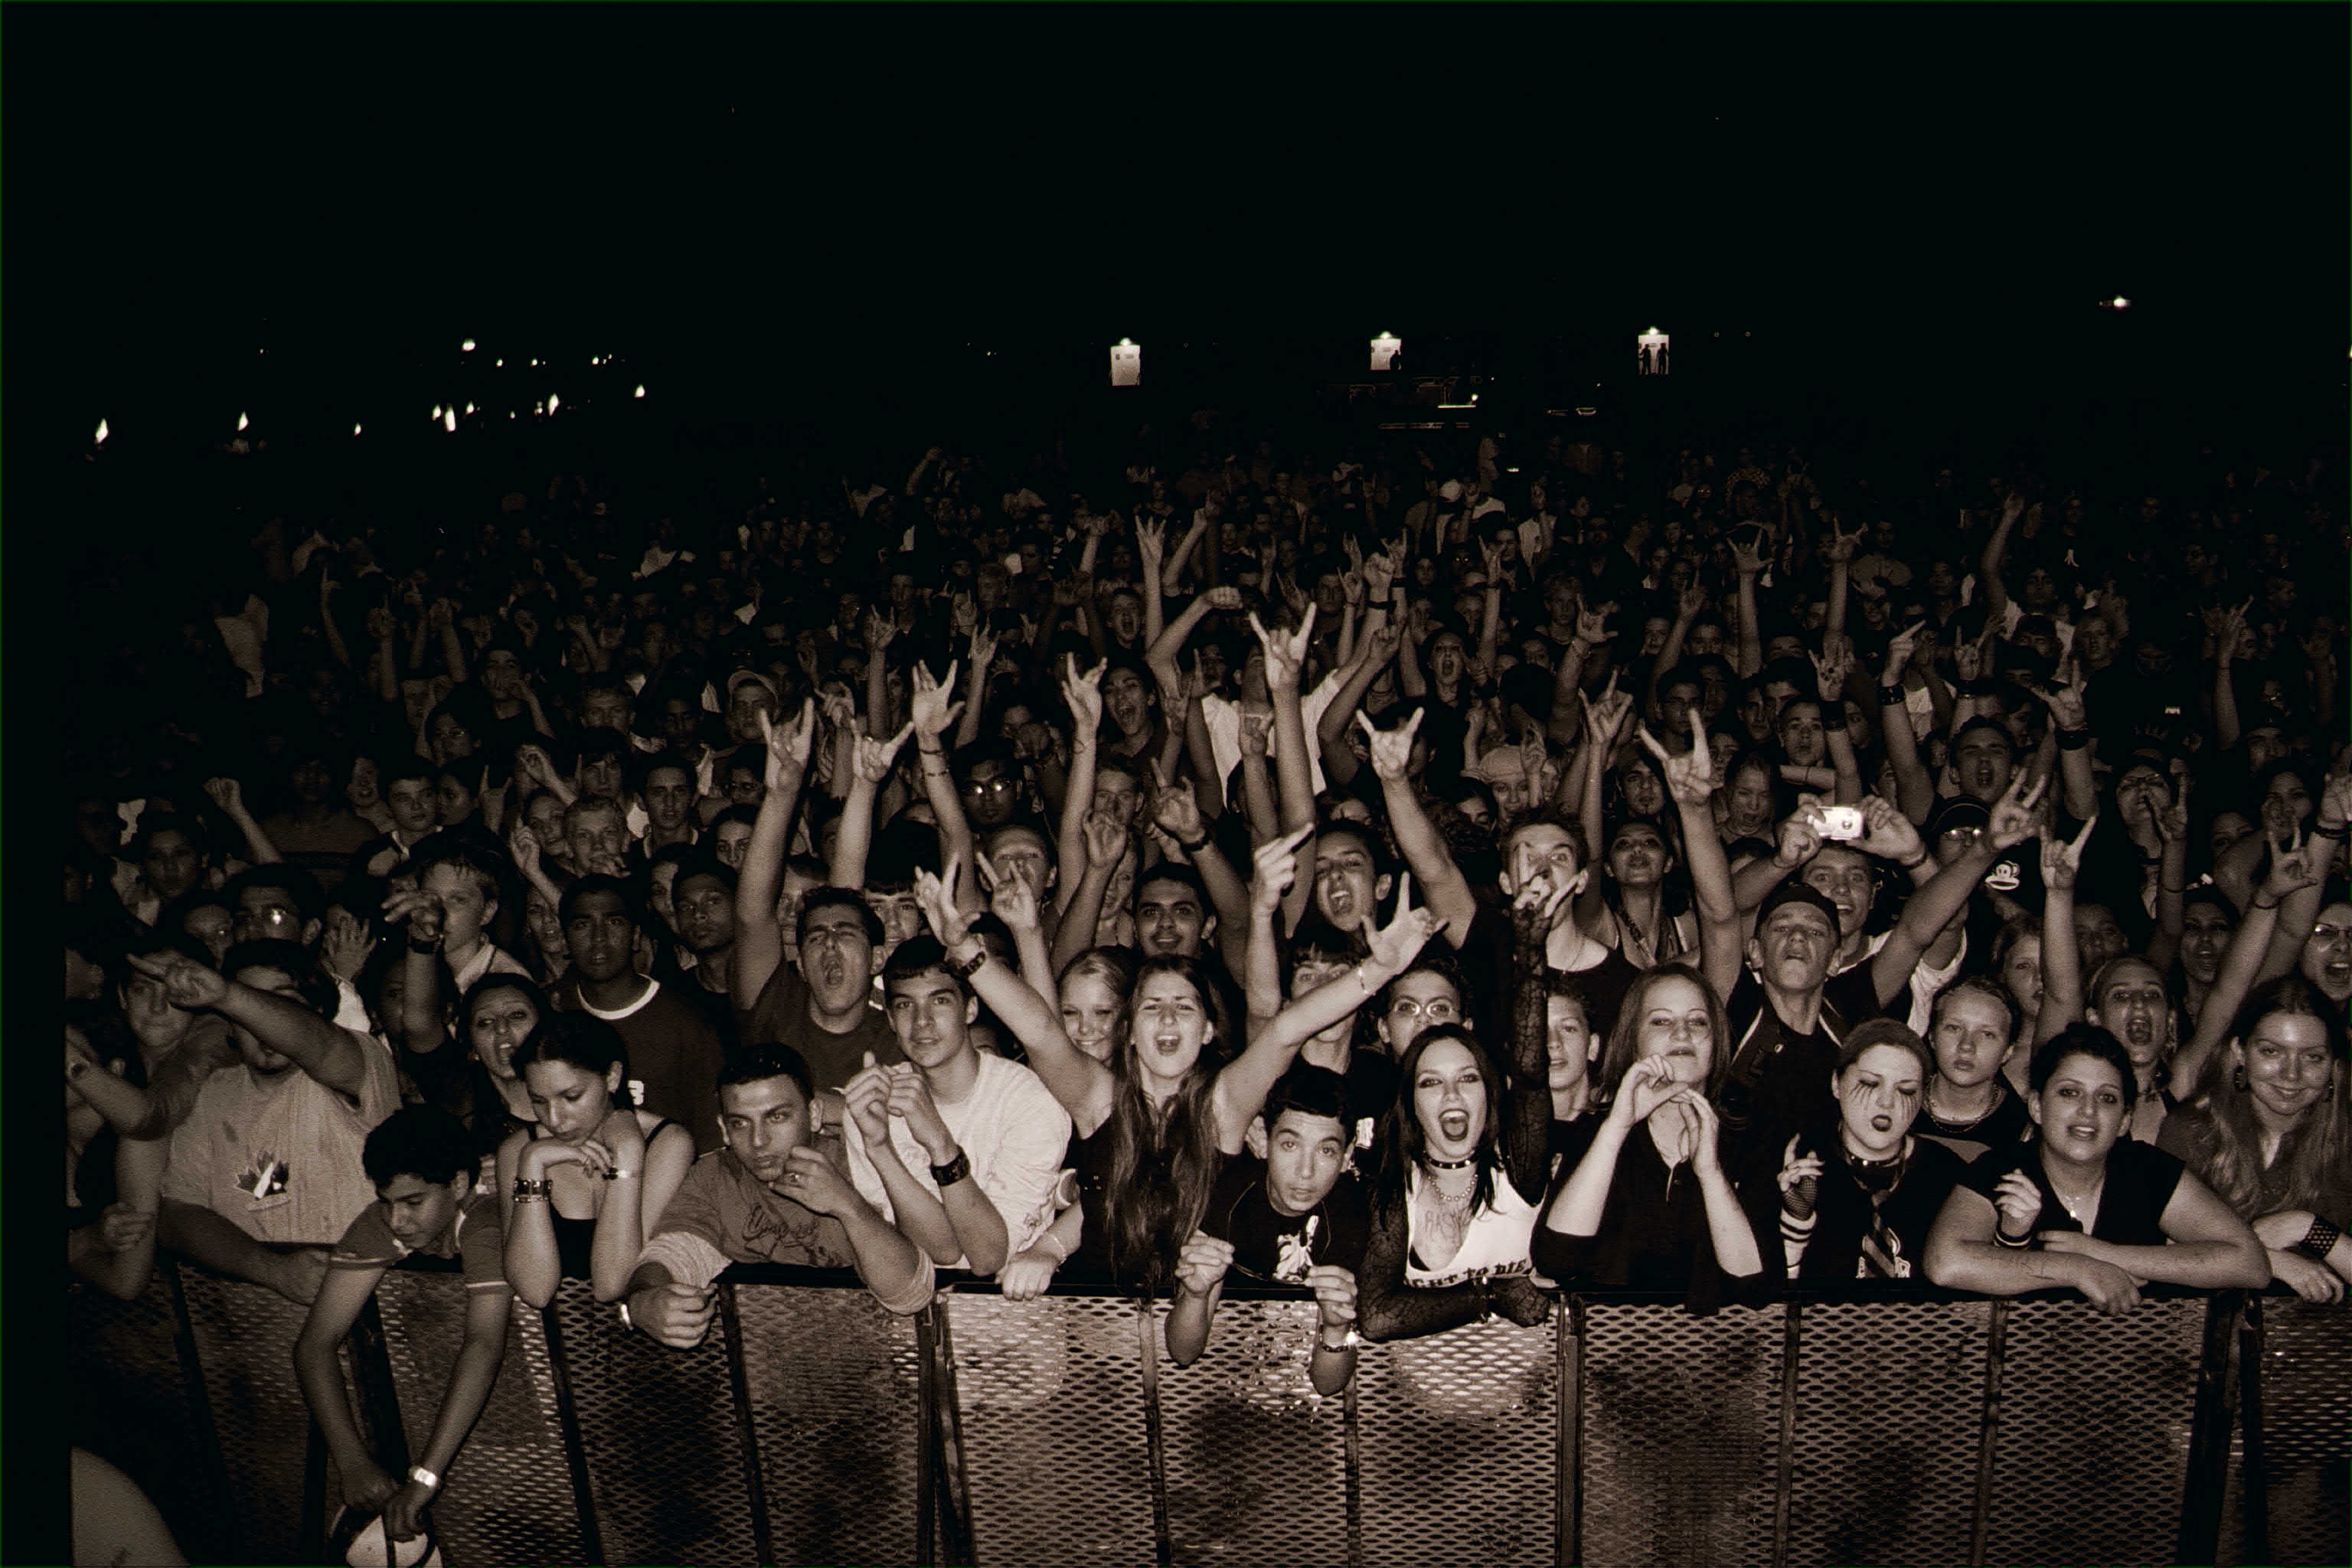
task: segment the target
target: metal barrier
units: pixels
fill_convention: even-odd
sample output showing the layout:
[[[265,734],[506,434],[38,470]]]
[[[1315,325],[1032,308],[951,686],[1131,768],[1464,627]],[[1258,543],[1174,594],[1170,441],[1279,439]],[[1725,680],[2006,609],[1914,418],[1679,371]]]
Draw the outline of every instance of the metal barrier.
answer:
[[[1851,1289],[1697,1318],[1660,1299],[1570,1297],[1539,1329],[1494,1322],[1363,1351],[1349,1389],[1325,1398],[1307,1380],[1314,1308],[1291,1292],[1236,1290],[1197,1364],[1165,1363],[1164,1308],[1061,1289],[1023,1304],[964,1281],[916,1320],[894,1319],[838,1274],[751,1268],[730,1271],[716,1331],[692,1352],[657,1347],[569,1280],[544,1315],[519,1306],[500,1378],[433,1512],[451,1563],[1248,1563],[1287,1561],[1360,1564],[1917,1562],[2337,1563],[2347,1560],[2347,1455],[2352,1448],[2352,1340],[2344,1309],[2163,1291],[2123,1320],[2055,1299],[1990,1302],[1923,1289]],[[169,1267],[128,1306],[76,1289],[72,1361],[95,1401],[76,1411],[75,1430],[149,1488],[194,1561],[320,1562],[341,1496],[291,1373],[300,1310],[260,1289]],[[387,1464],[422,1438],[462,1331],[463,1290],[453,1275],[414,1266],[390,1271],[345,1354],[354,1411]]]

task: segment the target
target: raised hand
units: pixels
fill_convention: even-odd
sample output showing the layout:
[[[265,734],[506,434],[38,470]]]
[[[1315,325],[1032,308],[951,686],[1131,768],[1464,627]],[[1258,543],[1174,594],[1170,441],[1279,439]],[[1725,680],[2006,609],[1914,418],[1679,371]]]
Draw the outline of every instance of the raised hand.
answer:
[[[2076,837],[2070,842],[2059,841],[2045,833],[2041,841],[2040,862],[2045,888],[2068,891],[2074,888],[2084,849],[2096,821],[2096,813],[2082,826]]]
[[[2021,772],[2003,797],[1992,805],[1987,840],[1996,851],[2003,851],[2034,835],[2039,821],[2036,810],[2051,784],[2048,774],[2030,782]]]
[[[1695,622],[1705,607],[1708,598],[1705,588],[1694,580],[1683,588],[1677,595],[1677,616],[1685,624]]]
[[[1832,634],[1823,655],[1813,655],[1808,649],[1808,658],[1815,669],[1820,698],[1823,702],[1842,701],[1844,684],[1852,664],[1850,646],[1843,637]]]
[[[2246,601],[2223,612],[2215,633],[2215,658],[2218,665],[2227,668],[2233,663],[2252,603],[2251,595]]]
[[[915,894],[918,904],[935,936],[951,953],[969,939],[971,918],[961,910],[955,887],[960,878],[961,861],[950,861],[945,879],[920,867],[915,869]]]
[[[1016,932],[1042,929],[1036,889],[1030,887],[1026,875],[1018,871],[992,873],[984,859],[975,859],[974,867],[991,898],[991,910],[1009,929]]]
[[[1179,846],[1198,841],[1206,835],[1196,797],[1189,783],[1170,781],[1164,764],[1155,758],[1152,764],[1157,784],[1150,805],[1151,821],[1176,840]]]
[[[1439,925],[1430,910],[1410,908],[1412,879],[1409,871],[1399,876],[1396,914],[1386,928],[1376,927],[1372,910],[1362,911],[1359,922],[1375,965],[1391,975],[1403,973]]]
[[[1397,567],[1384,552],[1376,552],[1363,559],[1360,568],[1370,601],[1375,605],[1387,603],[1391,584],[1397,574]]]
[[[861,735],[856,738],[856,765],[858,779],[878,785],[888,777],[898,752],[913,729],[911,721],[887,742]]]
[[[1296,633],[1269,632],[1253,611],[1249,622],[1265,653],[1265,677],[1270,689],[1296,692],[1299,687],[1307,650],[1311,644],[1317,607],[1307,605]]]
[[[1394,730],[1381,731],[1373,726],[1367,715],[1360,709],[1356,714],[1357,722],[1367,737],[1370,762],[1376,776],[1385,783],[1402,781],[1407,776],[1413,740],[1426,711],[1417,707],[1409,720]]]
[[[887,1070],[877,1064],[872,1051],[864,1052],[862,1068],[843,1087],[842,1095],[858,1135],[869,1152],[887,1146],[890,1137],[890,1110],[891,1080]]]
[[[1251,712],[1245,710],[1240,715],[1239,748],[1243,757],[1256,761],[1264,761],[1269,754],[1272,722],[1272,715]]]
[[[1501,552],[1499,546],[1483,540],[1480,543],[1484,586],[1487,592],[1500,592],[1502,573]]]
[[[2282,900],[2292,893],[2319,883],[2325,871],[2325,860],[2297,826],[2286,839],[2272,839],[2266,830],[2263,836],[2270,850],[2269,869],[2256,893],[2258,904],[2266,897],[2273,901]]]
[[[1617,689],[1617,674],[1613,671],[1601,694],[1586,704],[1585,721],[1590,742],[1607,749],[1614,748],[1633,717],[1633,694]]]
[[[1694,1174],[1702,1178],[1721,1176],[1720,1152],[1720,1120],[1715,1107],[1698,1087],[1685,1085],[1679,1099],[1694,1122],[1690,1153]]]
[[[2079,668],[2072,672],[2071,678],[2065,685],[2055,688],[2035,687],[2032,693],[2050,709],[2054,726],[2064,731],[2081,731],[2087,723],[2085,705],[2086,681]]]
[[[1713,756],[1701,719],[1694,710],[1692,716],[1693,744],[1689,752],[1680,757],[1671,755],[1664,745],[1643,724],[1637,731],[1640,742],[1660,763],[1670,796],[1679,805],[1704,808],[1710,801],[1717,784],[1713,776]]]
[[[1956,675],[1962,681],[1971,681],[1978,679],[1985,662],[1985,650],[1982,642],[1973,639],[1956,642],[1953,650]]]
[[[2333,830],[2344,827],[2352,818],[2352,773],[2332,773],[2324,780],[2317,812],[2317,826]],[[2184,778],[2181,790],[2185,797],[2188,786]]]
[[[797,716],[780,729],[773,723],[763,709],[760,710],[761,728],[766,750],[765,778],[769,790],[790,790],[805,773],[811,756],[816,727],[815,702],[806,697]]]
[[[1341,586],[1345,604],[1360,612],[1366,603],[1367,584],[1360,572],[1352,569],[1341,575]]]
[[[1894,861],[1907,861],[1925,848],[1918,831],[1894,805],[1876,795],[1868,795],[1860,802],[1866,827],[1864,836],[1854,843],[1854,847],[1868,854]]]
[[[1792,869],[1811,860],[1822,847],[1821,826],[1815,810],[1808,805],[1778,823],[1777,846],[1773,864],[1785,869]]]
[[[1061,682],[1064,698],[1073,715],[1073,746],[1092,741],[1099,729],[1103,710],[1100,688],[1108,665],[1107,660],[1098,663],[1089,671],[1080,674],[1075,655],[1066,655],[1066,675]]]
[[[176,952],[166,952],[153,955],[128,955],[130,966],[163,984],[166,999],[173,1007],[185,1011],[217,1007],[228,998],[229,982],[217,973]]]
[[[203,785],[205,792],[224,813],[234,818],[242,816],[244,810],[239,782],[232,777],[215,777],[205,780]]]
[[[2031,1177],[2021,1170],[2013,1170],[2003,1175],[1997,1184],[1994,1196],[1999,1231],[2013,1241],[2031,1236],[2041,1212],[2042,1202],[2040,1191]]]
[[[1513,899],[1509,910],[1517,937],[1524,947],[1547,937],[1567,917],[1574,887],[1572,879],[1555,885],[1546,868],[1539,868],[1523,864],[1517,872],[1521,886]]]
[[[1574,640],[1591,646],[1600,646],[1608,640],[1606,626],[1609,611],[1608,606],[1594,608],[1580,608],[1577,613]]]
[[[1213,610],[1228,613],[1241,610],[1244,606],[1241,589],[1229,585],[1219,585],[1206,590],[1203,596]]]
[[[1135,542],[1139,563],[1146,574],[1152,577],[1159,576],[1164,554],[1164,525],[1155,520],[1139,517],[1135,529]]]
[[[1113,815],[1090,809],[1084,816],[1082,826],[1090,867],[1115,867],[1128,848],[1129,838],[1128,826]]]
[[[911,1063],[899,1063],[885,1070],[888,1079],[887,1109],[891,1117],[905,1121],[916,1140],[937,1164],[953,1160],[957,1143],[954,1133],[944,1124],[923,1073]]]
[[[982,683],[994,665],[1000,637],[985,625],[975,625],[968,642],[967,658],[975,685]],[[953,668],[951,665],[950,677],[944,684],[953,686]]]
[[[1922,621],[1902,630],[1889,644],[1881,684],[1889,687],[1898,684],[1911,663],[1920,633],[1925,630],[1927,622]]]
[[[2187,839],[2189,821],[2189,798],[2192,787],[2189,775],[2182,774],[2172,800],[2155,811],[2156,828],[2161,839],[2168,843],[2183,843]]]
[[[1279,906],[1286,892],[1295,884],[1297,868],[1297,851],[1315,831],[1314,825],[1310,824],[1259,845],[1254,852],[1251,890],[1254,910],[1261,915],[1273,913]]]
[[[1743,578],[1751,578],[1760,575],[1764,569],[1760,539],[1755,544],[1743,544],[1736,537],[1729,542],[1737,574]]]
[[[324,928],[320,950],[320,965],[342,980],[356,983],[375,949],[376,940],[367,922],[338,906],[330,910]]]
[[[925,663],[918,659],[911,671],[909,721],[915,732],[926,737],[939,736],[953,726],[966,705],[961,701],[949,701],[949,697],[955,685],[959,666],[951,660],[943,681],[933,678]]]
[[[1825,544],[1824,552],[1826,559],[1832,563],[1850,563],[1855,555],[1860,534],[1847,535],[1843,530],[1840,521],[1833,519],[1832,538]]]

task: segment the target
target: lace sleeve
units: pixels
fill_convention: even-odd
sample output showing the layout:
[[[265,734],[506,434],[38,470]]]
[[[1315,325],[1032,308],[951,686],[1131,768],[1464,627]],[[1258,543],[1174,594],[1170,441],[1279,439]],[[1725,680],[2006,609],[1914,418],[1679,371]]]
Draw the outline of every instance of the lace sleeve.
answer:
[[[1376,1212],[1359,1283],[1358,1312],[1362,1331],[1370,1340],[1385,1341],[1421,1337],[1476,1321],[1485,1308],[1485,1287],[1476,1284],[1436,1289],[1412,1289],[1403,1282],[1409,1242],[1409,1225],[1402,1204],[1389,1211]]]

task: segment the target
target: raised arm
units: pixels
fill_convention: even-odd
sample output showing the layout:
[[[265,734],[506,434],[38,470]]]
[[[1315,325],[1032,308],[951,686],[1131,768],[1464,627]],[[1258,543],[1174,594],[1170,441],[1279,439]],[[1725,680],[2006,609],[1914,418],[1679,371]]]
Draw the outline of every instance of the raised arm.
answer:
[[[1735,540],[1731,544],[1738,577],[1738,595],[1739,631],[1736,672],[1742,680],[1757,675],[1763,666],[1762,645],[1757,614],[1756,584],[1764,568],[1760,540],[1756,545],[1744,545]]]
[[[1200,876],[1218,919],[1220,945],[1230,967],[1237,967],[1244,959],[1251,898],[1249,890],[1225,858],[1203,819],[1193,789],[1188,783],[1171,780],[1165,769],[1155,769],[1159,783],[1151,800],[1152,821],[1173,839]]]
[[[1072,869],[1087,864],[1085,821],[1092,810],[1095,793],[1099,726],[1102,714],[1101,685],[1108,661],[1098,661],[1093,668],[1081,676],[1074,655],[1066,657],[1062,692],[1071,714],[1070,761],[1057,837],[1057,862],[1064,870],[1057,896],[1058,910],[1066,921],[1079,887]]]
[[[1145,619],[1144,632],[1147,647],[1157,643],[1163,630],[1162,571],[1165,538],[1163,525],[1153,520],[1139,516],[1135,524],[1136,542]]]
[[[2077,668],[2066,686],[2037,689],[2034,693],[2049,709],[2052,718],[2052,732],[2057,753],[2066,810],[2075,820],[2085,820],[2096,815],[2099,801],[2091,758],[2092,737],[2086,718],[2086,680]]]
[[[1686,754],[1675,757],[1644,726],[1638,731],[1641,742],[1658,761],[1681,819],[1684,856],[1691,876],[1696,907],[1699,918],[1704,970],[1718,994],[1727,994],[1737,979],[1741,960],[1740,917],[1735,903],[1727,860],[1710,810],[1715,786],[1712,754],[1702,721],[1693,714],[1693,745]]]
[[[237,828],[244,838],[249,858],[256,865],[281,863],[283,857],[243,803],[239,781],[229,776],[206,779],[203,786],[206,794]]]
[[[784,957],[777,915],[788,837],[813,746],[816,722],[814,700],[805,699],[798,717],[779,731],[761,711],[766,789],[742,862],[736,894],[736,944],[729,973],[730,1000],[737,1009],[750,1010]]]
[[[1381,783],[1391,827],[1411,871],[1420,879],[1430,910],[1455,949],[1466,940],[1478,909],[1465,877],[1423,809],[1408,775],[1412,742],[1427,710],[1418,707],[1405,723],[1387,732],[1373,728],[1368,717],[1359,714],[1358,721],[1370,743],[1373,771]]]
[[[2013,489],[2005,497],[2000,519],[1989,538],[1979,563],[1979,583],[1984,591],[1983,598],[1989,624],[1999,627],[2005,619],[2010,600],[2001,575],[2001,563],[2010,534],[2024,510],[2023,492]]]
[[[960,908],[954,891],[926,869],[917,868],[916,897],[933,932],[959,965],[982,960],[969,980],[980,998],[1022,1043],[1032,1068],[1072,1117],[1077,1138],[1090,1137],[1110,1112],[1115,1086],[1110,1069],[1077,1049],[1063,1027],[1057,1007],[992,958],[988,958],[986,946],[970,934],[971,919]]]
[[[864,884],[879,787],[889,776],[898,751],[912,731],[911,721],[886,742],[863,735],[856,737],[855,776],[845,803],[828,875],[832,886],[856,888]]]
[[[2178,955],[2185,931],[2186,863],[2189,824],[2188,798],[2191,788],[2189,775],[2184,773],[2178,777],[2174,799],[2153,811],[2160,843],[2156,931],[2146,955],[2160,973],[2168,973]]]
[[[1397,651],[1401,640],[1381,609],[1375,609],[1360,648],[1360,658],[1317,722],[1318,748],[1328,783],[1337,788],[1351,784],[1361,764],[1346,743],[1345,732],[1351,721],[1361,712],[1365,694]]]
[[[162,982],[170,1004],[184,1010],[211,1009],[244,1028],[267,1047],[287,1057],[320,1085],[357,1098],[367,1083],[365,1050],[374,1048],[299,1002],[231,981],[176,952],[130,956],[129,963],[141,972]]]
[[[1835,805],[1851,805],[1860,802],[1864,791],[1845,712],[1843,693],[1846,678],[1851,667],[1851,646],[1841,633],[1830,633],[1824,656],[1808,655],[1816,671],[1825,742],[1832,767]]]
[[[934,680],[926,664],[918,660],[911,672],[910,722],[918,744],[918,764],[927,799],[931,806],[940,840],[942,872],[951,864],[970,868],[974,859],[974,839],[941,742],[965,708],[964,702],[949,702],[960,667],[952,661],[943,680]],[[965,874],[958,883],[975,910],[982,894],[978,877]]]
[[[2199,1016],[2198,1026],[2190,1041],[2174,1055],[2168,1081],[2175,1096],[2184,1100],[2194,1092],[2207,1057],[2226,1039],[2237,1011],[2257,982],[2275,934],[2282,929],[2281,909],[2286,898],[2299,889],[2318,884],[2317,857],[2307,848],[2271,840],[2271,867],[2223,953],[2218,975]]]
[[[2053,843],[2045,827],[2039,850],[2044,889],[2044,903],[2042,922],[2042,973],[2044,989],[2032,1046],[2036,1049],[2084,1016],[2085,982],[2074,922],[2074,883],[2082,852],[2095,824],[2087,821],[2072,844]]]
[[[1891,642],[1880,684],[1880,720],[1890,764],[1897,784],[1897,803],[1906,818],[1916,826],[1923,824],[1934,805],[1934,784],[1920,757],[1906,702],[1902,698],[1902,677],[1911,662],[1916,634],[1925,628],[1924,621],[1902,632]]]

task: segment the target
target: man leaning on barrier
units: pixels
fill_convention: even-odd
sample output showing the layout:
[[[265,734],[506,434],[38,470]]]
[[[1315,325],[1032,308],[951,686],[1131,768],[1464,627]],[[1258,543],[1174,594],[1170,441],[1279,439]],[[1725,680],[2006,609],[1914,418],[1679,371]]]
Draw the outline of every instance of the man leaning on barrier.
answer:
[[[708,1331],[712,1310],[712,1283],[730,1262],[853,1268],[883,1307],[904,1316],[919,1311],[931,1299],[934,1273],[932,1261],[860,1196],[847,1173],[840,1140],[856,1132],[819,1126],[808,1064],[790,1047],[767,1045],[744,1048],[730,1057],[717,1079],[720,1129],[727,1146],[697,1161],[664,1215],[661,1230],[646,1246],[619,1312],[625,1324],[676,1349],[693,1348]]]

